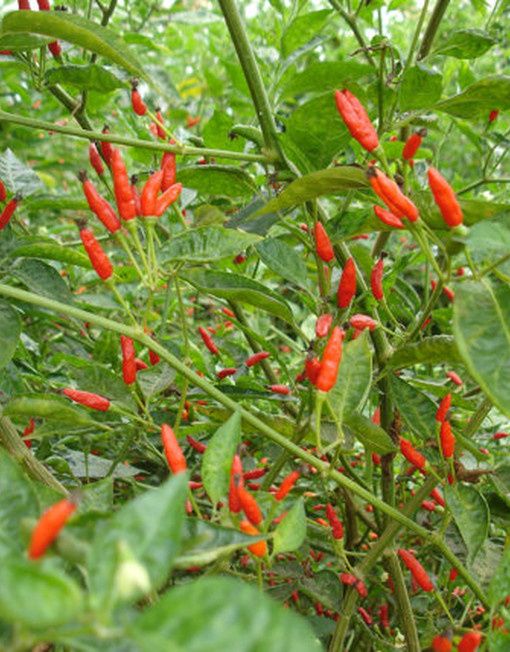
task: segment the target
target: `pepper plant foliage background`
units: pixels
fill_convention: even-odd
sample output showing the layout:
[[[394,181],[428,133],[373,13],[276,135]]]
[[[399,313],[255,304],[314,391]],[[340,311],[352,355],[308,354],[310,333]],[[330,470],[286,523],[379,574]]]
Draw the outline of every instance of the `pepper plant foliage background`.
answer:
[[[455,647],[470,628],[482,631],[484,650],[508,650],[510,475],[506,434],[510,427],[510,218],[508,149],[510,132],[509,11],[506,1],[367,2],[158,2],[71,0],[65,11],[17,11],[16,2],[1,5],[0,54],[0,180],[22,199],[9,226],[0,232],[0,399],[3,413],[0,422],[0,648],[21,651],[52,642],[58,650],[335,650],[429,649],[433,638],[449,629]],[[89,167],[87,132],[99,132],[106,124],[141,186],[158,166],[165,143],[151,135],[148,117],[135,116],[130,105],[130,79],[134,77],[151,112],[161,107],[165,125],[177,140],[177,178],[184,188],[179,202],[155,226],[156,251],[141,279],[126,253],[89,212],[76,173],[82,168],[110,200],[110,174],[101,182]],[[391,173],[399,176],[429,229],[425,250],[408,229],[390,233],[372,212],[375,199],[364,173],[370,156],[351,137],[336,110],[332,91],[346,87],[361,100],[376,125]],[[343,324],[356,312],[372,315],[379,327],[356,338],[348,327],[338,379],[317,426],[313,385],[299,376],[309,347],[320,357],[324,342],[315,339],[315,318],[326,311]],[[229,470],[237,450],[247,471],[265,467],[268,473],[252,489],[266,519],[261,529],[271,556],[260,559],[245,550],[255,540],[239,530],[239,519],[228,511]],[[42,560],[29,562],[25,553],[31,530],[42,511],[72,489],[80,497],[77,513]],[[441,170],[461,199],[465,227],[447,231],[428,189],[425,172],[430,164]],[[81,245],[74,220],[86,218],[113,261],[115,291],[97,278]],[[436,404],[449,390],[453,395],[451,423],[458,442],[454,467],[444,463],[437,447]],[[122,382],[119,333],[135,338],[138,356],[148,363],[148,349],[156,347],[160,362],[139,371],[135,386]],[[172,423],[186,455],[189,472],[169,478],[158,430],[162,422]],[[439,597],[418,591],[395,555],[396,548],[413,548],[438,588]],[[352,254],[359,270],[358,294],[349,311],[336,309],[335,292],[341,267]],[[398,436],[412,440],[434,469],[428,478],[412,473],[398,451]],[[60,392],[67,386],[109,397],[113,408],[102,414],[71,403]],[[335,247],[336,258],[325,273],[310,233],[316,219],[323,221]],[[378,306],[365,282],[382,247],[385,251],[384,303]],[[428,131],[412,168],[402,165],[403,141],[422,126]],[[342,545],[334,538],[319,506],[333,503],[346,529]],[[294,468],[301,477],[282,503],[269,490]],[[341,572],[355,573],[370,589],[365,599],[338,579]],[[447,503],[430,511],[419,507],[437,483]],[[209,354],[198,334],[198,326],[213,328],[219,356]],[[192,514],[184,512],[188,479],[204,482],[193,493]],[[249,369],[242,361],[259,349],[270,353],[264,363]],[[140,217],[137,224],[144,254],[150,251],[150,230]],[[209,445],[203,457],[186,443],[188,434]],[[20,437],[31,418],[36,422],[29,450]],[[58,39],[63,55],[54,60],[45,46]],[[236,367],[236,374],[219,381],[218,370]],[[443,276],[436,293],[429,290],[439,268]],[[291,390],[286,396],[267,389],[275,383]],[[459,373],[463,384],[453,386],[445,373]],[[456,294],[452,303],[441,290],[444,283]],[[386,604],[390,621],[376,617]],[[318,435],[326,452],[313,449]],[[371,418],[380,406],[380,426]]]

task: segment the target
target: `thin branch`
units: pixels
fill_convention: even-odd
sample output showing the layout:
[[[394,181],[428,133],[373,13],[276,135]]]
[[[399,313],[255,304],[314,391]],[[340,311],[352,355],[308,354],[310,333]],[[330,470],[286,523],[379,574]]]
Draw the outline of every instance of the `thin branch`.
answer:
[[[417,59],[420,60],[424,59],[430,52],[434,39],[443,17],[448,7],[450,0],[437,0],[437,1],[426,29],[420,49],[418,53]]]

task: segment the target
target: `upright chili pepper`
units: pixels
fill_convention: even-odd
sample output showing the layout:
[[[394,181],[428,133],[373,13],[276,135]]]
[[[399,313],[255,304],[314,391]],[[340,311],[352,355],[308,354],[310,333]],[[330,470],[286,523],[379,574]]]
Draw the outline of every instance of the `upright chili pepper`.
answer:
[[[450,652],[453,648],[452,643],[450,639],[444,636],[436,635],[433,639],[431,645],[433,652]]]
[[[315,334],[317,338],[323,338],[327,336],[333,322],[333,315],[328,313],[318,316],[315,327]]]
[[[490,111],[488,120],[490,124],[491,123],[493,122],[498,118],[499,114],[499,110],[495,109],[495,110]]]
[[[48,50],[50,51],[54,58],[60,58],[62,53],[62,49],[59,42],[55,41],[48,44]]]
[[[135,382],[136,378],[136,354],[133,340],[125,335],[121,335],[120,339],[121,343],[122,359],[122,369],[124,382],[129,385]]]
[[[267,545],[265,541],[261,541],[247,546],[248,550],[255,556],[261,558],[267,555]],[[239,525],[241,531],[247,534],[255,536],[260,535],[259,530],[247,520],[242,520]]]
[[[283,480],[278,489],[274,495],[275,499],[279,501],[283,500],[288,494],[291,490],[294,485],[300,477],[300,473],[298,471],[294,470],[287,475]]]
[[[160,217],[166,210],[166,209],[178,199],[182,191],[182,183],[176,183],[171,186],[158,197],[156,202],[155,211],[155,216]]]
[[[442,495],[437,488],[434,488],[430,494],[430,495],[437,504],[444,508],[446,505],[445,501]]]
[[[145,216],[152,216],[156,215],[155,211],[156,207],[157,196],[160,191],[163,174],[163,170],[159,170],[150,175],[144,186],[141,196],[141,204],[142,214]]]
[[[479,647],[483,639],[482,633],[475,631],[471,631],[464,634],[458,645],[458,652],[475,652]]]
[[[100,144],[101,152],[105,161],[110,168],[111,166],[111,159],[112,155],[113,147],[111,143],[107,141],[101,141]],[[105,125],[102,130],[102,134],[107,134],[111,132],[110,131],[108,125]]]
[[[26,446],[29,450],[32,446],[32,441],[27,437],[30,435],[35,431],[36,424],[34,418],[31,417],[28,424],[23,431],[22,436],[23,436],[23,440]]]
[[[165,140],[166,138],[166,133],[163,127],[164,125],[164,119],[160,108],[156,108],[156,118],[158,122],[156,124],[156,131],[157,135],[160,139]]]
[[[37,0],[37,5],[38,3],[39,10],[48,11],[50,10],[50,5],[49,0]]]
[[[4,229],[10,221],[14,213],[21,198],[19,195],[17,195],[9,201],[4,207],[0,215],[0,230]]]
[[[236,487],[241,507],[247,518],[253,525],[259,525],[263,519],[262,513],[255,498],[250,494],[243,484],[238,483]]]
[[[427,130],[424,128],[418,131],[413,133],[407,140],[403,149],[402,155],[404,159],[408,161],[414,158],[414,156],[421,145],[423,138],[427,135]]]
[[[229,495],[229,511],[236,514],[241,511],[242,507],[238,493],[237,487],[244,484],[242,463],[239,455],[235,455],[233,459],[230,476]]]
[[[126,167],[120,150],[116,148],[112,148],[111,165],[114,187],[114,192],[119,213],[122,219],[129,220],[136,218],[136,207]]]
[[[419,216],[418,210],[414,204],[407,196],[403,194],[396,182],[387,177],[386,175],[374,167],[370,167],[367,172],[370,183],[374,191],[396,217],[400,218],[404,217],[413,222],[417,220]]]
[[[337,305],[341,308],[348,308],[356,293],[356,269],[354,261],[351,256],[346,262],[339,283],[337,294]]]
[[[110,401],[106,398],[97,394],[65,387],[63,394],[73,401],[80,404],[95,410],[102,411],[107,411],[110,406]]]
[[[161,437],[168,465],[174,475],[187,470],[187,465],[185,457],[172,428],[167,424],[163,423],[161,427]]]
[[[410,441],[401,437],[400,438],[400,449],[403,456],[414,466],[420,470],[424,470],[426,466],[427,462],[426,458],[418,451],[414,447]]]
[[[163,176],[161,184],[161,190],[164,192],[176,183],[176,157],[174,153],[170,152],[164,152],[161,162],[160,169],[163,170]]]
[[[244,363],[246,367],[250,367],[254,366],[258,364],[262,361],[270,356],[270,353],[266,351],[261,351],[252,355],[246,359]]]
[[[335,386],[341,361],[344,332],[340,327],[336,326],[333,330],[323,352],[320,371],[317,378],[316,385],[317,389],[323,392],[328,392]]]
[[[435,416],[435,420],[441,423],[445,420],[448,412],[451,406],[452,396],[449,392],[442,398],[438,408]]]
[[[135,203],[135,208],[137,217],[142,216],[142,212],[141,199],[137,186],[138,179],[137,175],[131,175],[130,179],[131,189],[133,194],[133,198]]]
[[[92,167],[98,175],[104,175],[104,167],[99,152],[95,143],[91,142],[89,146],[89,161]]]
[[[305,370],[306,378],[315,386],[319,375],[321,367],[320,360],[316,357],[312,354],[307,356],[305,360]]]
[[[344,533],[343,525],[338,517],[334,508],[329,502],[326,506],[326,516],[330,525],[332,529],[332,534],[334,539],[339,540],[343,539]]]
[[[434,586],[429,576],[421,564],[411,552],[403,549],[399,549],[398,553],[404,564],[408,569],[417,583],[426,593],[434,590]]]
[[[33,529],[29,545],[28,554],[29,558],[33,560],[40,558],[54,541],[71,516],[75,511],[77,507],[76,503],[66,497],[47,509],[42,515]]]
[[[384,297],[383,287],[382,283],[384,271],[384,261],[383,257],[380,257],[373,267],[371,273],[371,279],[370,277],[372,294],[377,301],[382,301]]]
[[[138,84],[138,80],[133,79],[131,83],[131,100],[133,111],[139,116],[144,116],[147,112],[147,107],[142,98],[137,88]]]
[[[1,180],[0,181],[0,202],[2,202],[6,200],[7,194],[5,186]]]
[[[453,190],[445,178],[441,175],[437,169],[430,167],[428,170],[428,177],[429,185],[436,203],[442,215],[444,221],[448,226],[453,228],[459,226],[463,221],[463,216],[461,207]]]
[[[21,10],[31,10],[30,4],[29,0],[18,0],[18,9]]]
[[[374,211],[375,215],[385,224],[394,228],[400,229],[404,229],[404,224],[401,219],[389,211],[388,211],[377,205],[374,205]]]
[[[389,607],[388,603],[383,603],[379,609],[379,620],[380,624],[383,629],[390,629],[389,611]]]
[[[334,251],[329,237],[324,227],[321,222],[316,222],[314,226],[314,234],[316,250],[317,255],[325,262],[331,261],[334,257]]]
[[[92,182],[88,179],[85,171],[81,170],[78,175],[79,178],[82,183],[82,188],[90,209],[98,218],[108,230],[110,233],[114,233],[121,228],[121,223],[114,210],[107,200],[101,196]]]
[[[100,244],[96,239],[92,231],[86,228],[80,228],[80,237],[94,269],[98,275],[103,280],[107,280],[113,273],[113,267],[107,255]]]
[[[219,350],[208,331],[204,327],[199,327],[198,331],[206,347],[213,355],[219,355]]]
[[[354,95],[346,89],[341,90],[343,91],[335,90],[335,100],[337,109],[352,136],[369,152],[375,150],[379,145],[379,141],[377,132],[372,124],[364,107]]]
[[[373,624],[373,620],[371,616],[367,611],[367,610],[362,607],[358,607],[357,610],[367,626],[371,626]]]
[[[441,424],[440,431],[440,435],[441,445],[443,456],[447,459],[452,457],[454,453],[456,440],[452,432],[450,422],[444,419]]]

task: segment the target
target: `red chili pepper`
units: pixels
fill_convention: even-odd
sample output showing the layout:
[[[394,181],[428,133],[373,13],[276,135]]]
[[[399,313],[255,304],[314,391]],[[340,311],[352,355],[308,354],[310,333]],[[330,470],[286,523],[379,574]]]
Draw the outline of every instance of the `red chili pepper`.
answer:
[[[56,503],[47,509],[42,515],[35,526],[32,532],[28,552],[29,558],[33,560],[40,558],[54,541],[78,506],[72,500],[65,498]]]
[[[160,361],[160,356],[155,352],[151,350],[149,350],[149,360],[151,365],[153,366],[159,363]]]
[[[434,591],[434,586],[429,576],[423,567],[413,554],[409,550],[399,549],[398,553],[404,564],[408,569],[419,586],[426,592]]]
[[[453,228],[459,226],[463,221],[463,216],[461,207],[453,190],[445,178],[441,175],[437,169],[430,167],[428,170],[428,177],[429,185],[436,203],[442,215],[443,219],[448,226]]]
[[[357,580],[354,586],[355,590],[357,591],[361,598],[365,598],[368,597],[368,592],[367,588],[365,584],[362,580]],[[374,534],[376,533],[371,533]]]
[[[0,216],[0,230],[4,229],[10,221],[15,211],[20,200],[20,197],[17,195],[9,201],[5,206]]]
[[[376,465],[381,465],[381,456],[376,453],[372,452],[371,456],[372,462]]]
[[[483,637],[481,633],[476,631],[472,631],[465,634],[462,638],[458,645],[458,652],[475,652],[479,647],[482,641]]]
[[[262,477],[267,473],[268,469],[266,468],[258,468],[248,471],[243,474],[244,480],[251,480],[258,479]]]
[[[176,181],[176,157],[174,153],[169,152],[165,152],[162,157],[160,168],[163,172],[162,182],[161,183],[161,188],[163,192],[169,189]]]
[[[135,367],[137,372],[148,368],[148,365],[141,359],[137,357],[135,357]]]
[[[50,5],[49,0],[37,0],[37,5],[38,3],[39,10],[48,11],[50,10]]]
[[[453,648],[452,643],[449,639],[445,637],[440,635],[436,635],[433,639],[431,644],[433,652],[450,652]]]
[[[207,349],[214,355],[218,355],[219,351],[211,336],[207,330],[203,327],[199,327],[198,331]]]
[[[463,385],[463,381],[462,380],[458,374],[452,371],[450,371],[446,373],[446,377],[450,379],[454,384],[458,386],[462,386]]]
[[[449,582],[454,582],[458,575],[458,571],[456,568],[452,568],[450,571],[449,576]]]
[[[50,51],[54,58],[60,58],[62,53],[62,49],[59,42],[55,41],[48,44],[48,50]]]
[[[450,302],[453,302],[455,298],[455,292],[450,288],[446,286],[443,286],[442,293],[448,298]]]
[[[275,499],[279,501],[283,500],[288,494],[296,483],[300,476],[299,472],[294,470],[287,475],[283,480],[278,489],[274,495]]]
[[[134,111],[138,116],[144,116],[147,112],[147,107],[142,98],[138,90],[137,91],[138,81],[136,80],[132,80],[131,85],[131,99],[132,107]]]
[[[156,215],[156,208],[157,196],[160,190],[163,174],[163,170],[158,170],[151,175],[145,184],[141,196],[141,208],[143,216],[152,216]]]
[[[186,438],[188,442],[194,450],[196,450],[198,453],[203,454],[207,448],[207,446],[201,442],[198,441],[191,436],[187,434]]]
[[[241,503],[238,493],[238,486],[242,486],[244,482],[242,464],[239,455],[235,455],[232,464],[230,476],[229,497],[229,511],[237,514],[242,510]]]
[[[333,322],[333,317],[330,313],[325,313],[317,318],[315,329],[315,333],[317,338],[323,338],[327,336]]]
[[[432,512],[436,511],[436,504],[432,501],[431,501],[426,500],[421,503],[421,507],[426,510]]]
[[[333,539],[340,540],[343,538],[344,532],[343,525],[337,515],[333,506],[329,502],[326,506],[326,516],[328,520],[332,530]]]
[[[94,269],[98,275],[103,280],[107,280],[113,273],[113,267],[107,255],[100,244],[96,239],[92,231],[86,228],[80,228],[80,237]]]
[[[439,422],[443,422],[446,418],[448,412],[451,406],[452,396],[449,392],[442,398],[438,408],[435,416],[435,420]]]
[[[101,157],[98,150],[96,144],[91,142],[89,146],[89,160],[91,165],[98,175],[102,175],[104,172],[104,168]]]
[[[389,606],[386,602],[380,606],[379,611],[379,619],[381,627],[385,629],[389,629],[390,627],[389,612]]]
[[[437,488],[434,488],[430,495],[436,503],[444,508],[446,504],[443,497]]]
[[[159,196],[156,202],[155,211],[155,215],[159,218],[166,210],[166,209],[178,199],[182,191],[182,183],[175,183]]]
[[[185,457],[172,428],[167,424],[162,424],[161,429],[161,437],[168,465],[174,475],[187,470],[187,465]]]
[[[245,488],[243,484],[239,483],[236,487],[241,507],[245,514],[247,519],[254,525],[258,525],[262,522],[263,518],[260,508],[255,499]]]
[[[252,355],[246,359],[245,363],[244,363],[246,367],[251,367],[256,365],[265,359],[267,359],[270,355],[270,353],[266,351],[261,351]]]
[[[31,417],[28,424],[23,431],[22,436],[23,436],[23,440],[27,448],[31,448],[32,446],[32,441],[28,438],[35,430],[36,424],[34,419],[32,418]]]
[[[453,435],[449,421],[445,420],[441,422],[440,434],[441,446],[443,455],[445,458],[449,458],[453,456],[455,448],[455,436]]]
[[[345,308],[349,306],[356,293],[356,269],[354,261],[351,256],[346,262],[339,283],[337,294],[337,305],[341,308]]]
[[[344,335],[343,330],[337,326],[333,330],[324,350],[321,362],[320,372],[317,377],[316,386],[320,391],[328,392],[333,388],[336,383],[339,368],[342,356],[342,346]]]
[[[407,196],[403,194],[396,182],[387,177],[385,174],[373,167],[370,167],[367,172],[370,183],[374,191],[385,204],[391,212],[398,218],[405,217],[413,222],[417,220],[419,216],[418,210],[414,204]]]
[[[121,223],[114,210],[107,200],[102,197],[92,182],[88,179],[85,171],[81,170],[78,175],[79,178],[82,183],[82,188],[86,199],[90,209],[94,213],[107,229],[110,233],[114,233],[121,228]]]
[[[6,200],[7,194],[5,186],[1,180],[0,181],[0,201],[2,202]]]
[[[132,192],[135,205],[136,216],[138,217],[142,216],[141,196],[138,191],[137,185],[138,179],[137,175],[131,175],[130,180],[130,184]]]
[[[492,440],[496,441],[508,438],[509,436],[510,438],[510,433],[502,432],[497,432],[492,436]]]
[[[18,6],[19,10],[31,10],[29,0],[18,0]]]
[[[270,392],[282,395],[290,395],[291,393],[291,389],[285,385],[279,384],[272,384],[274,385],[269,385],[268,388]]]
[[[341,91],[335,91],[335,100],[338,111],[352,136],[361,144],[363,148],[370,152],[376,149],[379,145],[379,141],[377,132],[372,124],[364,107],[354,95],[345,88]]]
[[[136,354],[133,340],[125,335],[121,335],[122,364],[123,378],[125,383],[129,385],[135,382],[136,378],[136,365],[135,360]]]
[[[267,555],[267,545],[265,541],[261,541],[247,546],[247,547],[250,552],[257,557],[261,558]],[[247,520],[242,520],[239,525],[241,531],[247,534],[255,536],[260,535],[259,530]]]
[[[377,301],[382,301],[384,297],[384,292],[382,283],[384,271],[384,260],[382,256],[374,265],[371,272],[371,287],[372,293],[374,297]]]
[[[166,138],[166,133],[163,127],[164,127],[164,119],[161,111],[158,107],[156,110],[156,120],[157,118],[156,127],[156,133],[159,138],[163,140],[167,139]]]
[[[358,581],[358,578],[352,574],[348,573],[342,573],[338,576],[342,584],[352,586]]]
[[[307,357],[305,361],[305,374],[309,381],[314,385],[316,384],[318,376],[320,372],[321,366],[320,360],[316,357],[312,356],[313,357]]]
[[[329,237],[322,223],[316,222],[314,226],[314,234],[316,250],[317,255],[325,262],[331,261],[334,257],[334,251]]]
[[[73,401],[90,408],[100,411],[107,411],[110,406],[110,401],[106,398],[98,394],[77,390],[70,388],[63,389],[63,394]]]
[[[130,220],[136,218],[136,207],[126,167],[120,150],[116,148],[112,148],[111,163],[114,187],[114,192],[120,216],[125,220]]]
[[[373,620],[369,613],[362,607],[358,607],[357,609],[359,614],[360,614],[367,626],[371,626],[373,622]]]
[[[351,326],[358,330],[368,329],[372,331],[376,328],[378,324],[375,320],[370,317],[366,315],[360,314],[356,314],[351,317],[350,322]]]
[[[230,309],[226,307],[222,307],[221,311],[226,315],[232,318],[235,318],[235,313]]]
[[[389,211],[384,209],[378,205],[374,205],[374,211],[375,215],[385,224],[394,228],[400,229],[404,229],[404,224],[401,219]]]
[[[488,119],[489,123],[490,123],[494,122],[497,118],[499,114],[499,110],[495,109],[496,110],[492,110],[489,114],[489,118]]]
[[[424,470],[427,462],[426,458],[418,451],[414,447],[410,441],[401,437],[400,440],[400,449],[402,454],[412,465],[421,470]]]
[[[217,372],[216,375],[219,379],[223,379],[230,376],[234,375],[237,371],[237,368],[226,368]]]
[[[414,158],[414,156],[421,145],[423,139],[427,133],[427,129],[420,129],[420,130],[412,134],[407,140],[404,147],[402,155],[404,159],[408,161]]]
[[[108,166],[111,167],[111,162],[113,147],[111,143],[107,141],[101,141],[100,146],[103,157]],[[108,125],[105,125],[102,130],[102,134],[107,134],[111,132],[110,131]]]

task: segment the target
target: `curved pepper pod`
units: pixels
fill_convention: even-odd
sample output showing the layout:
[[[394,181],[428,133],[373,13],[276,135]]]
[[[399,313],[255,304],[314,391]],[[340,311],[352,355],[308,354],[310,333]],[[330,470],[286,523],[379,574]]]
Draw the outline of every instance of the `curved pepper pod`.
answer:
[[[399,218],[405,217],[412,222],[416,221],[419,217],[418,209],[408,197],[402,193],[397,183],[372,166],[368,171],[368,175],[370,183],[374,191],[385,204],[392,213]]]
[[[343,91],[335,90],[335,100],[337,109],[352,136],[361,144],[363,148],[370,152],[376,149],[379,145],[379,141],[377,132],[371,122],[366,110],[356,97],[346,89],[341,90]]]
[[[453,190],[445,178],[441,175],[437,169],[430,167],[428,171],[428,177],[429,185],[433,195],[434,200],[440,211],[444,221],[449,227],[453,228],[459,226],[463,221],[463,215],[461,207]]]

